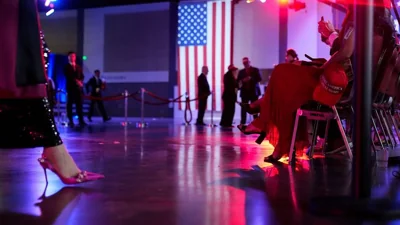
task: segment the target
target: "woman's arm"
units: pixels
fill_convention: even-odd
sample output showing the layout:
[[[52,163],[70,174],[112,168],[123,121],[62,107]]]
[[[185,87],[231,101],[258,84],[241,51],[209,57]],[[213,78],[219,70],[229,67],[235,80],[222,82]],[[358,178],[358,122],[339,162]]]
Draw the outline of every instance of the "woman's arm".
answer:
[[[340,49],[334,54],[331,57],[321,68],[325,68],[329,65],[335,63],[339,63],[343,61],[348,58],[350,58],[354,51],[354,26],[350,23],[345,29],[343,40]]]

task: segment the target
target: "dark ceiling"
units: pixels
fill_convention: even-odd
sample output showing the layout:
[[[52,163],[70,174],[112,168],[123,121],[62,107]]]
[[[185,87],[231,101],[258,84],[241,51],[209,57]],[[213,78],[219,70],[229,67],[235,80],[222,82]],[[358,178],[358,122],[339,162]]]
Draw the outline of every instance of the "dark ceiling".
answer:
[[[54,4],[54,8],[57,10],[80,9],[78,8],[95,8],[99,7],[116,6],[120,5],[139,4],[149,3],[166,2],[177,2],[180,0],[57,0]],[[38,5],[39,11],[46,11],[49,9],[44,6],[44,0],[38,0]]]

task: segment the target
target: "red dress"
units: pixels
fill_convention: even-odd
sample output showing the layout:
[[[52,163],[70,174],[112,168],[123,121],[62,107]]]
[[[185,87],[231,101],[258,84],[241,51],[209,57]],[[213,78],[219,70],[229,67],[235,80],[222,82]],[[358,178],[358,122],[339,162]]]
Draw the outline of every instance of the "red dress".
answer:
[[[252,125],[268,133],[267,138],[271,144],[275,146],[274,157],[279,158],[289,152],[296,110],[314,98],[313,97],[314,88],[319,84],[319,77],[323,71],[315,67],[290,64],[280,64],[275,67],[273,71],[265,94],[262,99],[260,117],[253,121]],[[298,149],[308,145],[308,138],[307,127],[305,121],[301,121],[299,127],[296,140]]]

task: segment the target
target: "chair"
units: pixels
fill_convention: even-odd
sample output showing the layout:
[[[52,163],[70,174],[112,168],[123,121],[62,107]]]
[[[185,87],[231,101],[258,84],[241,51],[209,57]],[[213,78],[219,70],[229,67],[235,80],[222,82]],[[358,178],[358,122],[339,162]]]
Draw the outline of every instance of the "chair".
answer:
[[[376,119],[377,120],[380,130],[375,126],[374,128],[375,134],[378,138],[380,145],[382,149],[386,147],[393,148],[400,144],[396,141],[400,138],[400,132],[392,113],[395,106],[395,99],[396,99],[399,86],[400,60],[400,53],[397,46],[394,46],[392,52],[393,52],[387,63],[385,67],[382,71],[382,77],[377,84],[375,92],[373,107],[374,116],[372,120],[374,124]],[[381,137],[381,133],[383,134],[384,142]],[[396,139],[394,132],[397,136],[397,140]]]
[[[380,91],[387,95],[389,87],[395,76],[393,74],[399,60],[399,55],[393,34],[393,29],[388,26],[379,28],[382,30],[382,34],[376,35],[374,37],[374,50],[373,60],[376,62],[374,70],[373,85],[374,89],[373,94],[373,99],[377,99]],[[331,152],[337,152],[346,149],[348,155],[351,161],[353,156],[351,148],[352,148],[352,142],[348,140],[345,132],[337,108],[348,107],[353,111],[351,104],[352,98],[354,94],[354,88],[352,88],[349,97],[341,102],[337,105],[332,107],[330,112],[321,112],[320,109],[322,105],[318,105],[317,110],[307,110],[300,108],[297,110],[289,155],[289,163],[294,165],[295,159],[295,151],[294,146],[297,132],[299,117],[303,116],[310,120],[315,120],[317,121],[314,127],[313,135],[309,157],[313,159],[314,148],[317,134],[316,129],[319,121],[327,121],[325,136],[325,140],[327,140],[330,120],[334,118],[337,123],[345,145]],[[376,133],[377,131],[377,127],[375,122],[372,117],[373,125]],[[379,120],[382,130],[388,130],[383,128],[384,127],[383,122]],[[394,90],[392,86],[390,93],[393,97],[393,92]],[[379,119],[383,117],[378,115],[378,111],[376,111]],[[381,103],[379,105],[374,109],[381,107]]]
[[[292,135],[289,157],[289,163],[293,164],[295,157],[295,141],[297,133],[299,119],[303,116],[310,120],[317,121],[314,125],[313,136],[310,150],[308,156],[313,159],[314,150],[317,134],[318,121],[326,121],[325,132],[325,140],[327,140],[328,133],[331,120],[334,119],[338,125],[339,129],[345,145],[331,152],[335,152],[342,151],[344,146],[346,150],[351,161],[353,155],[351,150],[352,144],[347,138],[346,133],[343,127],[341,119],[338,112],[338,108],[342,109],[347,108],[351,109],[353,111],[351,104],[354,92],[352,87],[350,94],[347,98],[342,100],[335,106],[330,107],[330,111],[321,111],[322,104],[318,104],[317,110],[309,110],[301,108],[297,109],[294,127]],[[326,146],[326,145],[324,146],[323,152]]]
[[[397,95],[400,67],[400,60],[398,47],[396,43],[393,31],[388,29],[387,27],[386,34],[391,37],[385,37],[385,44],[383,47],[381,56],[379,60],[380,65],[377,67],[376,74],[374,81],[373,92],[373,102],[372,106],[373,110],[372,120],[374,131],[382,149],[386,147],[394,148],[398,144],[392,130],[394,119],[391,113],[394,101]],[[394,126],[398,137],[400,133],[397,126]],[[372,145],[376,148],[375,141]],[[380,137],[382,133],[384,140]]]

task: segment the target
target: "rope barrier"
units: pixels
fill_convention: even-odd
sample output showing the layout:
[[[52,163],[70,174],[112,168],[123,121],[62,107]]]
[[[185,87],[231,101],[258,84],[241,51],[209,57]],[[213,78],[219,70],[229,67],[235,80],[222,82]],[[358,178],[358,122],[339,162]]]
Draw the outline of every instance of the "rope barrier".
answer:
[[[127,90],[123,93],[118,94],[110,96],[100,97],[93,96],[89,95],[83,95],[83,98],[87,100],[98,101],[115,101],[125,99],[125,120],[127,120],[127,99],[131,98],[137,101],[142,103],[142,114],[144,113],[144,104],[151,105],[164,105],[172,103],[184,103],[185,106],[184,111],[184,119],[186,124],[190,124],[192,120],[192,111],[190,106],[190,102],[197,101],[200,99],[208,97],[208,95],[203,96],[192,99],[191,100],[186,92],[185,96],[185,100],[181,100],[184,95],[178,97],[173,99],[169,99],[161,97],[154,93],[146,90],[142,88],[142,89],[133,93],[129,94]],[[161,102],[155,102],[144,100],[144,93],[151,97],[160,101]],[[64,94],[68,97],[68,93],[65,90],[57,89],[56,94]],[[126,121],[122,124],[125,126],[129,123]],[[144,115],[142,115],[142,124]],[[141,96],[138,95],[141,94]]]
[[[199,100],[199,99],[208,97],[208,95],[202,96],[200,98],[190,99],[187,93],[185,93],[185,100],[179,100],[184,96],[182,95],[172,100],[163,98],[149,91],[145,90],[145,94],[146,92],[149,96],[164,102],[157,103],[146,101],[141,100],[143,99],[138,98],[135,96],[133,96],[134,99],[141,102],[144,102],[144,104],[153,105],[160,105],[174,103],[185,103],[184,115],[185,125],[189,125],[193,118],[192,111],[190,106],[190,102]]]
[[[119,94],[111,96],[103,97],[87,96],[88,95],[83,96],[84,99],[98,101],[108,101],[121,100],[125,98],[125,96],[122,92],[121,94]]]

